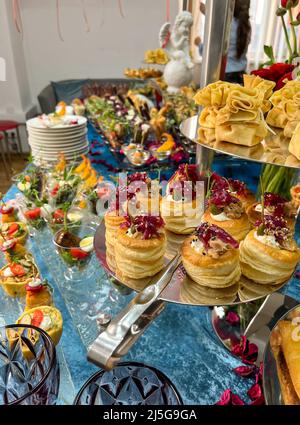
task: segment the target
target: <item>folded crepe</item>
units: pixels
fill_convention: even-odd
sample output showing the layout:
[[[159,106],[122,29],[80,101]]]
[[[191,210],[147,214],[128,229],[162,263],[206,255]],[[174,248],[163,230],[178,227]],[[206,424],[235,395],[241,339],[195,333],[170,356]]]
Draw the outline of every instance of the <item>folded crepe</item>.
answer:
[[[220,108],[225,106],[228,95],[232,86],[239,86],[233,84],[221,81],[217,81],[217,82],[210,84],[197,92],[194,98],[196,104],[205,107],[215,107]]]
[[[295,129],[289,145],[289,152],[295,156],[299,161],[300,159],[300,121],[299,121]]]
[[[268,125],[278,128],[285,128],[285,127],[288,122],[288,118],[285,112],[284,108],[284,104],[281,104],[281,105],[273,107],[268,113],[267,118],[266,116],[266,121]]]
[[[261,111],[264,97],[262,92],[257,89],[250,89],[240,86],[236,85],[236,87],[232,88],[227,98],[226,105],[219,111],[218,116],[216,121],[217,125],[229,122],[234,122],[255,121],[257,122],[261,120]]]
[[[244,74],[243,79],[244,83],[244,87],[247,88],[253,89],[253,88],[257,89],[261,92],[263,92],[264,96],[262,108],[263,113],[264,113],[268,112],[271,108],[272,105],[269,99],[273,93],[273,90],[276,85],[276,83],[272,81],[266,80],[262,78],[259,76]]]
[[[216,122],[218,114],[220,108],[213,106],[209,106],[211,107],[205,107],[202,111],[199,118],[199,125],[203,128],[210,129],[214,129],[216,126]]]
[[[300,91],[294,95],[293,98],[286,101],[283,106],[283,109],[287,118],[287,122],[284,128],[284,133],[285,137],[291,138],[297,126],[300,121]]]
[[[285,85],[279,90],[275,91],[271,97],[270,96],[270,100],[273,106],[276,106],[284,104],[287,100],[289,100],[293,99],[294,95],[298,93],[300,90],[300,81],[298,80],[290,80],[292,81],[287,81]]]

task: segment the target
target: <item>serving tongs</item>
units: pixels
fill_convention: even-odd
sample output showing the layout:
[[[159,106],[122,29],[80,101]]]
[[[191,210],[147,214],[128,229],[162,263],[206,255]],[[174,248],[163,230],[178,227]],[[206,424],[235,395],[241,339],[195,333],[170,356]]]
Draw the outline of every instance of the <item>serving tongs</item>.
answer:
[[[135,297],[116,317],[111,320],[88,349],[87,357],[89,361],[104,369],[109,370],[115,367],[120,360],[130,349],[136,341],[156,317],[161,313],[166,303],[158,298],[164,289],[169,283],[180,262],[180,254],[177,254],[152,283],[139,293]]]

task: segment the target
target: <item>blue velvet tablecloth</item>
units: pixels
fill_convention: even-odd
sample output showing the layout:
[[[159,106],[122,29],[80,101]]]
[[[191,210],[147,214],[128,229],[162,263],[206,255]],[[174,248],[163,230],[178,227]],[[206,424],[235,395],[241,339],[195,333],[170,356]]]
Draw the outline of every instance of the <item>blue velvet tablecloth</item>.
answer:
[[[251,402],[245,393],[252,382],[233,374],[232,369],[240,365],[240,361],[234,357],[221,345],[212,328],[210,317],[211,310],[207,308],[167,304],[163,312],[136,343],[125,359],[144,363],[154,366],[166,374],[176,386],[182,397],[185,404],[214,404],[225,389],[230,388],[247,403]],[[59,404],[71,404],[76,394],[84,382],[98,369],[86,361],[86,348],[98,334],[95,319],[97,312],[105,310],[115,315],[128,302],[132,295],[123,296],[113,289],[96,259],[92,265],[95,269],[94,277],[83,281],[80,287],[74,288],[73,294],[66,289],[63,274],[63,266],[51,244],[51,235],[47,228],[28,241],[28,248],[33,254],[43,277],[48,279],[54,290],[56,306],[61,310],[64,320],[64,332],[58,348],[58,352],[61,369],[61,382]],[[220,157],[214,165],[215,169],[226,174],[231,173],[237,178],[243,176],[244,181],[246,173],[249,177],[248,182],[253,190],[256,183],[258,174],[258,166],[252,163],[245,164]],[[89,134],[90,140],[96,140],[91,151],[98,151],[99,155],[92,154],[92,158],[100,158],[105,160],[105,164],[95,164],[96,170],[108,178],[112,171],[108,170],[106,164],[118,167],[113,156],[91,128]],[[21,312],[22,307],[17,300],[10,299],[0,292],[0,324],[13,323]],[[295,277],[284,291],[300,301],[299,281]],[[13,198],[18,190],[13,187],[7,192],[6,199]]]

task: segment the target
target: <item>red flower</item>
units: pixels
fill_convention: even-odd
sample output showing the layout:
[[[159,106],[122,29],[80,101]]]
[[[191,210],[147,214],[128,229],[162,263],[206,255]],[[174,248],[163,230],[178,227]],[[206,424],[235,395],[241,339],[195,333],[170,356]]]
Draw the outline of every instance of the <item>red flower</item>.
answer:
[[[219,401],[215,404],[218,405],[245,405],[244,401],[237,395],[233,393],[232,392],[229,388],[222,393],[222,394]]]
[[[285,85],[284,81],[287,80],[293,80],[293,71],[289,72],[282,77],[280,79],[277,83],[275,89],[275,90],[279,90],[280,89]]]
[[[291,74],[295,67],[295,65],[282,63],[277,63],[275,64],[274,64],[268,68],[264,68],[252,71],[251,74],[260,76],[262,78],[273,81],[277,83],[275,90],[277,90],[283,86],[283,83],[284,79],[292,79],[292,74]]]
[[[240,322],[240,318],[238,314],[232,311],[229,311],[226,316],[226,322],[230,324],[232,326],[237,326]]]

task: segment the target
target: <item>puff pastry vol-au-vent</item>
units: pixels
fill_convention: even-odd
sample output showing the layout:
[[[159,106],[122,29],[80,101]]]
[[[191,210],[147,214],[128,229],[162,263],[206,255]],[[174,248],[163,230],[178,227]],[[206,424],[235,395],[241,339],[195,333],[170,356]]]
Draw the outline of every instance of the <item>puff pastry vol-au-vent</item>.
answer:
[[[291,321],[285,320],[281,320],[273,330],[271,334],[270,341],[271,348],[276,362],[278,378],[280,384],[282,397],[285,405],[300,405],[300,342],[299,338],[295,338],[294,334],[298,334],[297,329],[298,323],[293,324]]]
[[[204,179],[199,173],[195,165],[181,164],[175,174],[173,175],[168,183],[166,190],[166,194],[161,201],[161,215],[164,220],[166,229],[177,234],[191,234],[200,223],[204,207]]]
[[[294,228],[296,220],[297,207],[291,202],[289,202],[278,194],[268,192],[264,192],[264,216],[282,216],[287,222],[288,226],[292,229]],[[250,223],[254,227],[257,221],[261,219],[262,211],[262,203],[258,202],[255,202],[251,205],[246,210]]]
[[[202,222],[207,222],[216,225],[229,233],[235,240],[240,241],[245,238],[251,227],[246,213],[241,201],[225,189],[220,189],[218,190],[212,190],[211,196],[209,197],[208,206],[202,218]]]
[[[252,280],[260,284],[266,285],[270,284],[274,285],[278,285],[289,279],[292,275],[300,259],[300,251],[293,237],[292,231],[288,226],[287,222],[283,217],[277,216],[265,216],[263,221],[257,223],[258,227],[250,231],[246,237],[240,244],[240,262],[243,275]]]
[[[153,276],[164,268],[164,258],[166,247],[166,238],[164,230],[164,220],[159,216],[138,216],[133,218],[128,217],[118,230],[117,239],[115,247],[115,257],[117,269],[116,274],[120,279],[132,280],[143,279]]]
[[[197,229],[194,235],[189,236],[184,242],[182,248],[182,263],[187,273],[192,280],[201,286],[218,289],[230,287],[238,282],[241,276],[241,271],[239,263],[239,257],[238,242],[229,235],[229,234],[219,227],[208,223],[202,223]]]
[[[251,205],[255,202],[255,197],[254,193],[249,190],[244,182],[236,179],[228,178],[228,179],[224,177],[219,175],[215,172],[213,172],[210,177],[210,191],[226,190],[232,194],[232,195],[240,200],[242,204],[245,209]]]

